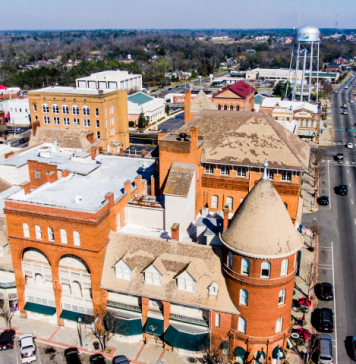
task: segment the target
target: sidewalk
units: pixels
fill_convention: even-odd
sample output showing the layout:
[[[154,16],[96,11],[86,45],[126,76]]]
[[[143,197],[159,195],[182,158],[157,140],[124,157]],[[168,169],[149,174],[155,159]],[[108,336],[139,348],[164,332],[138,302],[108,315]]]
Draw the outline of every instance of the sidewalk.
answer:
[[[96,353],[93,346],[93,342],[98,340],[82,324],[82,335],[83,347],[80,346],[78,331],[75,329],[62,327],[42,321],[21,318],[20,316],[15,316],[12,322],[12,326],[16,331],[17,336],[27,333],[33,333],[36,338],[36,341],[63,348],[75,346],[82,352],[90,354]],[[150,342],[146,344],[141,342],[135,343],[127,343],[113,339],[108,342],[108,353],[104,354],[108,359],[118,355],[124,355],[128,357],[131,363],[136,364],[154,364],[160,360],[168,363],[177,364],[184,364],[188,362],[186,357],[180,356],[176,353],[172,351],[164,349],[162,345],[158,345]],[[0,320],[0,328],[3,329],[5,328],[4,320]]]
[[[303,182],[301,188],[301,197],[303,200],[303,214],[314,213],[318,211],[319,207],[317,201],[316,201],[318,196],[316,194],[315,185],[314,170],[313,168],[314,166],[312,162],[310,162],[310,166],[308,171],[303,174],[302,180]]]

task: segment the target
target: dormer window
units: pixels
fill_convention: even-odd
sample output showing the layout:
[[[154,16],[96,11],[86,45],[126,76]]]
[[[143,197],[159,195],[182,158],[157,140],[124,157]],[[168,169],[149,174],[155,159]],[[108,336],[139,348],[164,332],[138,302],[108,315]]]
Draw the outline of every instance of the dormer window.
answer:
[[[177,278],[177,282],[178,290],[190,292],[195,292],[195,281],[193,277],[189,274],[187,270],[186,270],[180,274]]]
[[[216,282],[214,282],[209,286],[208,291],[209,289],[209,295],[217,295],[218,293],[218,286]]]
[[[161,286],[162,284],[162,275],[165,274],[165,269],[160,259],[158,258],[152,263],[143,271],[145,279],[145,283],[150,285]]]
[[[131,281],[131,272],[132,272],[129,266],[122,260],[120,260],[115,266],[116,278],[124,280]]]
[[[150,272],[146,272],[145,274],[145,278],[146,284],[154,285],[159,286],[161,286],[161,275],[158,273]]]

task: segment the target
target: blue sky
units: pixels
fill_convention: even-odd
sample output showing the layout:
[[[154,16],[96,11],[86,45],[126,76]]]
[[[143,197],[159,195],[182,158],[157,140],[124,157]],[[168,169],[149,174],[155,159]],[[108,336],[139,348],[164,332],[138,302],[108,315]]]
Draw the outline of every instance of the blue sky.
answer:
[[[295,0],[226,0],[222,1],[210,0],[180,0],[176,1],[162,0],[41,0],[12,0],[2,2],[0,30],[67,29],[123,29],[202,28],[289,28],[307,24],[323,28],[335,28],[336,14],[339,13],[339,28],[356,28],[356,0]]]

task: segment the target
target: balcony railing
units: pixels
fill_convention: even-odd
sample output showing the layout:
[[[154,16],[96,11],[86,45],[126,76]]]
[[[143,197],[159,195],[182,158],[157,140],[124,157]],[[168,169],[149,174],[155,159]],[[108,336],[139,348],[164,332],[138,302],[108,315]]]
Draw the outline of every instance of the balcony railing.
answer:
[[[69,294],[63,293],[62,294],[62,299],[68,301],[70,300],[72,302],[79,302],[92,303],[92,299],[89,297],[77,297]]]
[[[14,288],[16,287],[16,283],[14,282],[0,282],[0,288]]]
[[[170,315],[170,319],[177,321],[194,324],[196,325],[208,327],[208,323],[206,320],[182,315],[175,314],[171,313]]]
[[[108,300],[107,302],[107,306],[111,306],[110,307],[122,309],[130,311],[139,312],[141,313],[142,312],[141,307],[119,302],[111,301]]]
[[[89,273],[87,273],[75,271],[68,269],[59,268],[59,276],[62,277],[70,277],[73,279],[79,279],[88,281],[89,280],[90,282],[91,276]]]

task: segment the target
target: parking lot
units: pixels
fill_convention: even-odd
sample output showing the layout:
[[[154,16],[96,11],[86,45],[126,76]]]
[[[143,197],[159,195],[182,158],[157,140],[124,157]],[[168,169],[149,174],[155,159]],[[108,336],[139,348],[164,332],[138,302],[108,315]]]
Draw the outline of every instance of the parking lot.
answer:
[[[55,347],[42,343],[38,342],[36,343],[37,349],[37,360],[32,363],[47,364],[66,364],[66,361],[64,357],[64,348]],[[9,364],[21,364],[20,354],[19,349],[18,338],[15,338],[14,344],[14,348],[3,351],[0,351],[0,363]],[[89,364],[89,359],[90,355],[85,353],[81,353],[80,356],[83,364]],[[108,364],[112,363],[111,359],[106,359]]]

